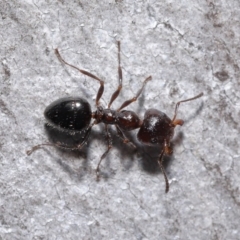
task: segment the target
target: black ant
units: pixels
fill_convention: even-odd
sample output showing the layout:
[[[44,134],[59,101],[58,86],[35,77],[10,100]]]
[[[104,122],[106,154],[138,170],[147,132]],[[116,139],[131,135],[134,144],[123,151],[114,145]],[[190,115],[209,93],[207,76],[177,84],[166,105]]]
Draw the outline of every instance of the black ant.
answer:
[[[104,81],[87,71],[78,68],[70,64],[64,60],[57,49],[54,50],[59,60],[63,63],[79,71],[83,74],[92,78],[99,82],[100,86],[98,92],[97,91],[96,103],[97,110],[92,113],[90,104],[84,99],[80,97],[66,97],[55,101],[46,108],[44,112],[44,115],[49,125],[62,131],[65,131],[69,133],[79,132],[83,132],[83,141],[74,147],[70,147],[60,143],[46,143],[34,146],[31,150],[27,151],[28,156],[34,151],[44,146],[53,146],[73,150],[80,150],[88,140],[92,127],[99,123],[104,123],[108,146],[107,150],[102,155],[96,169],[97,178],[99,177],[100,165],[102,161],[109,152],[112,147],[112,139],[108,129],[108,125],[114,125],[117,131],[117,135],[126,143],[130,144],[135,147],[135,145],[124,135],[123,131],[130,131],[135,129],[139,129],[137,136],[138,140],[144,144],[149,145],[157,144],[161,147],[161,152],[159,156],[158,162],[165,179],[166,185],[165,191],[169,192],[169,183],[163,165],[163,157],[172,153],[170,146],[170,142],[174,134],[174,128],[178,125],[183,125],[183,120],[179,119],[176,119],[178,107],[179,107],[180,103],[190,101],[200,97],[204,94],[202,93],[192,98],[180,101],[176,104],[174,116],[172,120],[164,113],[154,109],[147,110],[142,121],[135,112],[123,109],[138,99],[143,90],[146,83],[152,79],[152,76],[147,77],[143,83],[142,86],[134,97],[126,101],[116,110],[111,109],[111,105],[115,101],[122,89],[122,71],[120,57],[120,41],[118,41],[118,78],[119,84],[117,89],[112,95],[107,108],[105,109],[98,103],[104,91]],[[91,123],[92,118],[95,120]]]

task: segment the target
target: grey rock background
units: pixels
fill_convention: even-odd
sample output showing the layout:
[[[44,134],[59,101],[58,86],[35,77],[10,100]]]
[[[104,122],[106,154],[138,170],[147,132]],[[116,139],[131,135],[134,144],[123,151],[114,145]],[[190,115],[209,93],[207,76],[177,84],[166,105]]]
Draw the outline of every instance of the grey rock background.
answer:
[[[240,233],[240,150],[239,142],[240,96],[239,91],[240,67],[240,4],[239,0],[205,1],[85,1],[10,1],[0,0],[0,92],[0,239],[186,239],[239,239]],[[152,75],[153,79],[146,87],[139,100],[127,108],[137,112],[142,118],[146,109],[153,107],[163,111],[172,118],[176,102],[204,91],[204,98],[180,105],[178,117],[185,120],[185,125],[176,129],[174,153],[167,165],[167,171],[170,182],[170,193],[164,194],[165,183],[156,163],[158,150],[141,146],[135,138],[136,130],[129,136],[138,146],[137,153],[114,137],[114,147],[101,167],[103,176],[100,182],[95,181],[95,169],[101,155],[106,149],[103,133],[103,126],[96,126],[87,147],[80,153],[65,152],[54,148],[45,148],[27,156],[26,151],[34,145],[47,141],[44,126],[43,112],[46,106],[56,99],[66,96],[84,96],[93,105],[99,85],[93,80],[60,63],[53,52],[57,46],[65,59],[73,64],[91,72],[105,81],[105,91],[101,102],[105,107],[117,85],[117,40],[121,41],[122,47],[121,52],[124,82],[124,89],[112,107],[117,108],[124,100],[133,96],[147,76]]]

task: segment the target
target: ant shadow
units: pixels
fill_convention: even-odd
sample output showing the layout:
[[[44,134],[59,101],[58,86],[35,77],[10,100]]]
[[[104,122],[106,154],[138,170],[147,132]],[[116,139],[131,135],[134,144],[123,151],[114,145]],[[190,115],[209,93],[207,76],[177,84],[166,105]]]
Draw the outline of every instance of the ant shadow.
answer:
[[[50,146],[51,148],[54,147],[57,151],[61,157],[62,158],[57,158],[56,161],[65,172],[66,172],[72,177],[80,181],[85,174],[88,168],[88,162],[87,160],[88,150],[86,145],[84,145],[80,152],[80,150],[71,150],[58,147]],[[75,132],[74,134],[71,134],[66,131],[61,131],[58,129],[53,127],[47,123],[44,124],[44,129],[48,139],[50,143],[56,144],[60,143],[65,146],[69,148],[76,146],[79,144],[81,144],[84,134],[79,132]],[[71,163],[72,162],[67,161],[68,156],[70,156],[74,158],[75,159],[81,159],[82,161],[81,167],[76,171],[73,167]],[[51,154],[51,151],[47,145],[46,147],[40,148],[49,153],[47,154]]]
[[[80,180],[85,176],[87,171],[91,171],[89,166],[88,159],[90,149],[89,144],[93,139],[100,142],[104,142],[106,147],[103,151],[99,156],[99,162],[101,156],[107,148],[107,144],[105,134],[101,133],[105,130],[101,128],[101,132],[92,130],[88,139],[85,145],[79,150],[72,150],[56,147],[61,156],[66,155],[66,157],[56,160],[58,164],[62,167],[62,169],[74,178]],[[84,132],[76,132],[72,134],[66,131],[61,131],[57,128],[55,128],[45,122],[44,126],[46,134],[50,142],[54,144],[60,143],[65,146],[69,148],[73,148],[82,143],[84,136]],[[109,131],[111,135],[113,148],[117,148],[120,154],[117,158],[121,160],[125,170],[130,169],[133,164],[134,156],[136,149],[130,146],[125,146],[129,144],[122,143],[122,141],[117,135],[115,131],[110,128],[109,127]],[[110,166],[113,159],[109,153],[103,160],[100,169],[100,178],[105,180],[112,176]],[[78,171],[74,170],[70,162],[66,161],[68,155],[76,159],[81,159],[81,167],[79,167]],[[133,142],[131,134],[127,134],[130,141]],[[42,148],[47,151],[51,154],[47,147]]]
[[[194,112],[185,120],[184,121],[185,124],[189,122],[190,122],[195,118],[202,112],[204,105],[204,104],[202,101],[200,105],[198,108],[198,110],[197,108],[195,112]]]
[[[136,141],[132,133],[127,132],[125,134],[130,141],[137,147],[135,149],[127,144],[122,143],[122,141],[110,127],[109,131],[112,137],[113,148],[117,148],[119,154],[117,158],[120,159],[122,165],[125,171],[127,171],[132,168],[137,153],[137,155],[143,170],[151,174],[159,174],[160,170],[158,163],[158,159],[161,149],[159,146],[144,146]],[[79,181],[85,176],[87,171],[90,169],[88,161],[89,151],[88,143],[93,139],[101,142],[106,141],[102,133],[93,130],[91,133],[87,143],[83,146],[81,150],[70,150],[62,148],[56,148],[59,153],[62,156],[66,154],[66,157],[62,158],[56,160],[61,167],[66,172],[73,178]],[[82,140],[84,134],[77,132],[74,134],[69,134],[68,132],[60,131],[46,123],[44,127],[49,140],[53,143],[61,143],[69,147],[73,147],[81,144]],[[106,180],[112,176],[111,167],[111,163],[113,160],[111,155],[107,155],[105,159],[104,158],[102,162],[102,166],[100,169],[100,179]],[[76,159],[81,159],[81,167],[79,167],[77,171],[73,169],[72,164],[66,160],[68,155]],[[174,150],[174,146],[181,144],[183,139],[183,134],[181,131],[174,139],[171,146]],[[164,168],[167,170],[173,159],[173,156],[165,156],[163,164]],[[107,148],[107,142],[106,144],[106,150]],[[51,154],[50,150],[48,154]]]
[[[161,172],[158,162],[159,156],[162,149],[159,145],[149,146],[144,146],[142,145],[138,148],[143,150],[140,152],[141,156],[141,161],[142,169],[146,172],[153,175],[158,174]],[[163,160],[163,166],[166,171],[167,173],[167,171],[171,165],[174,158],[174,148],[177,146],[182,144],[184,137],[184,136],[183,132],[179,132],[174,138],[171,142],[170,148],[173,150],[173,154],[169,155],[164,155]]]

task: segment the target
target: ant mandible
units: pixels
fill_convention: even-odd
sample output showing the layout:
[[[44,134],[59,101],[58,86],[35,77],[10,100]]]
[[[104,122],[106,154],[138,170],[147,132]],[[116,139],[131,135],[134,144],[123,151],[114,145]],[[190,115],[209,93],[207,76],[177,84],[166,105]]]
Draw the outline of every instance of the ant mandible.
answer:
[[[104,109],[99,102],[104,91],[104,81],[87,71],[81,69],[70,64],[64,60],[57,49],[55,49],[55,53],[61,62],[77,70],[83,74],[99,82],[100,86],[97,93],[96,100],[96,104],[97,110],[92,113],[90,104],[84,98],[78,97],[67,97],[56,100],[45,109],[44,114],[48,124],[54,128],[70,133],[83,132],[83,141],[79,144],[73,147],[70,147],[61,143],[45,143],[34,146],[31,150],[27,151],[28,155],[32,154],[32,152],[44,146],[54,146],[71,150],[79,150],[84,146],[88,139],[93,126],[99,123],[104,123],[108,145],[107,149],[102,155],[96,169],[97,179],[99,176],[101,162],[107,155],[112,147],[112,139],[108,129],[108,125],[114,125],[117,131],[117,135],[125,142],[135,147],[135,145],[124,135],[123,131],[130,131],[135,129],[139,129],[137,136],[138,140],[144,144],[149,145],[158,144],[162,150],[159,156],[158,162],[161,170],[163,173],[166,185],[166,194],[169,190],[169,184],[166,173],[163,167],[163,156],[173,153],[169,145],[174,133],[174,128],[178,125],[183,125],[183,120],[179,119],[176,119],[178,107],[179,107],[180,103],[190,101],[200,97],[204,94],[202,93],[192,98],[180,101],[176,104],[174,116],[172,120],[165,114],[155,109],[147,109],[142,122],[135,112],[123,109],[138,99],[143,90],[146,83],[152,79],[152,76],[147,77],[143,83],[142,86],[134,97],[126,101],[116,110],[111,109],[111,105],[115,101],[122,89],[122,71],[120,57],[120,41],[118,41],[118,78],[119,84],[117,89],[112,95],[107,108]],[[91,123],[92,118],[95,120]]]

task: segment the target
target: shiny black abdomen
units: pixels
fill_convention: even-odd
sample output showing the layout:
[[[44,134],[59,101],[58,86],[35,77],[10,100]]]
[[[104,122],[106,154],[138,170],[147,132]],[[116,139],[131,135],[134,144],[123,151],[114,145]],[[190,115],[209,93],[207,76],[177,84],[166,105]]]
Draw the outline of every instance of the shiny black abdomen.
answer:
[[[85,99],[78,97],[67,97],[56,100],[52,103],[45,109],[44,114],[45,117],[48,123],[54,127],[56,127],[62,130],[64,130],[81,131],[89,126],[92,116],[91,108],[89,104]]]

